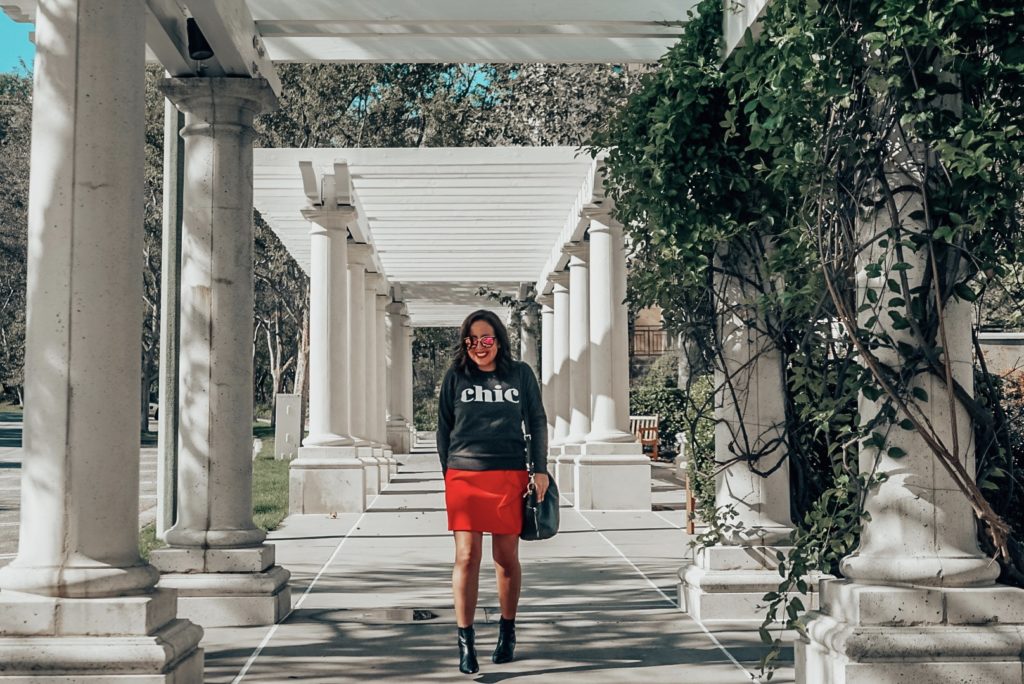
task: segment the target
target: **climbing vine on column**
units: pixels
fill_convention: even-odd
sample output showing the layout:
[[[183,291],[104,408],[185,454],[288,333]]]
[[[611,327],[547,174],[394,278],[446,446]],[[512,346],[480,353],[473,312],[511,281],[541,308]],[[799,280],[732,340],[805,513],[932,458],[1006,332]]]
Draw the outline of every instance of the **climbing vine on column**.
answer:
[[[1022,577],[1020,530],[1011,529],[989,502],[1020,490],[1011,465],[1023,457],[999,406],[998,385],[984,374],[974,388],[953,376],[948,350],[957,331],[945,329],[952,306],[974,306],[1021,268],[1024,191],[1024,14],[1014,0],[871,0],[855,3],[814,0],[772,0],[763,15],[759,35],[721,62],[721,1],[702,1],[679,42],[592,144],[608,151],[607,184],[633,246],[630,296],[639,304],[659,303],[677,330],[707,330],[717,295],[713,286],[715,269],[736,275],[736,265],[713,257],[758,243],[772,246],[763,256],[754,321],[781,351],[786,379],[786,433],[797,527],[790,556],[781,559],[781,589],[769,595],[763,635],[770,643],[772,623],[799,629],[807,574],[813,570],[840,573],[839,561],[856,548],[867,491],[885,475],[864,469],[857,458],[866,445],[893,460],[905,456],[891,438],[901,429],[918,433],[974,510],[983,542],[1004,566],[1004,581]],[[948,440],[926,417],[937,401],[968,413],[976,429],[979,461],[989,463],[980,485],[961,464],[965,433]],[[924,377],[937,381],[942,396],[930,396],[921,388]],[[869,402],[870,415],[858,414],[858,396]],[[697,338],[714,356],[714,336]],[[750,453],[750,468],[765,467]]]

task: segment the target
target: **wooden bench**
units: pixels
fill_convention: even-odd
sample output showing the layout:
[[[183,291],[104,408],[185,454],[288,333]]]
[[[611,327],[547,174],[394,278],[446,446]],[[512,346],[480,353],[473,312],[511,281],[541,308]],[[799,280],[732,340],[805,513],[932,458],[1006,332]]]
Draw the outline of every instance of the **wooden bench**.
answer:
[[[643,447],[650,446],[651,450],[649,456],[653,460],[658,460],[659,438],[659,417],[656,415],[652,416],[630,416],[630,430],[636,437]]]

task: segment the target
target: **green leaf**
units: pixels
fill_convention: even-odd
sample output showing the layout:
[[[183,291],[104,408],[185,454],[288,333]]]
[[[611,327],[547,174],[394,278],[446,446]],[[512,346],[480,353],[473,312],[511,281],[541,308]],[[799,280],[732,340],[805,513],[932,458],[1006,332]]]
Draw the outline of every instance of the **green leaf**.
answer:
[[[912,395],[917,399],[921,401],[928,401],[928,393],[921,387],[916,386],[911,389]]]
[[[890,447],[887,451],[888,456],[895,459],[904,458],[908,453],[903,449],[899,447]]]

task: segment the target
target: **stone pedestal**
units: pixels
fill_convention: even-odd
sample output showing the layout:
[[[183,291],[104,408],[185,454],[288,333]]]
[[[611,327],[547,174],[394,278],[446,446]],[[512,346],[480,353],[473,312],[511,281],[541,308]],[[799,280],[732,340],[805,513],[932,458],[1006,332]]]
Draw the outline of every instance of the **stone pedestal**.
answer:
[[[161,587],[177,590],[179,615],[208,627],[276,624],[287,615],[291,607],[289,582],[290,574],[286,569],[275,565],[275,549],[271,544],[250,548],[212,549],[190,548],[166,548],[152,551],[152,562],[162,571]]]
[[[299,451],[299,458],[291,463],[289,474],[289,513],[294,514],[325,514],[347,512],[363,512],[366,508],[366,468],[358,452],[369,447],[302,447]]]
[[[863,585],[845,580],[827,579],[820,583],[820,611],[807,615],[807,636],[796,641],[797,684],[903,684],[907,682],[938,684],[983,683],[1016,683],[1022,681],[1022,653],[1024,649],[1024,590],[998,585],[974,588],[922,587]]]
[[[297,457],[302,434],[301,417],[301,395],[295,394],[277,394],[275,400],[275,460],[292,460]]]
[[[574,487],[575,505],[576,510],[651,510],[651,469],[650,460],[642,454],[640,443],[588,443],[583,446],[583,453],[576,458]]]
[[[5,591],[2,596],[3,625],[0,629],[0,682],[76,682],[102,684],[121,681],[145,684],[192,684],[203,680],[203,650],[197,647],[203,635],[202,628],[185,619],[175,619],[179,609],[174,590],[158,590],[137,596],[80,599],[51,597]]]
[[[582,452],[582,445],[577,444],[551,448],[549,455],[549,469],[552,469],[561,494],[567,495],[575,493],[575,483],[576,459]]]
[[[404,421],[389,421],[387,430],[389,446],[393,454],[396,453],[405,454],[409,453],[411,449],[410,440],[410,433],[408,424]],[[396,461],[393,465],[397,465]]]
[[[139,260],[143,244],[143,220],[145,4],[130,0],[44,0],[38,3],[28,226],[24,444],[18,555],[0,571],[0,682],[140,682],[164,684],[202,681],[201,628],[177,617],[174,592],[154,590],[159,574],[138,552],[140,344],[143,288]],[[117,49],[111,49],[110,36],[118,36]]]
[[[383,489],[386,484],[391,481],[391,465],[397,463],[394,459],[394,452],[389,444],[384,444],[384,454],[379,465],[381,476],[381,489]]]
[[[372,444],[370,448],[361,455],[366,473],[366,494],[370,497],[378,494],[386,484],[386,478],[382,479],[381,472],[382,466],[386,469],[386,462],[384,458],[384,450],[382,446],[378,444]]]
[[[679,604],[685,612],[700,621],[717,620],[764,620],[764,595],[777,590],[781,580],[778,570],[779,563],[776,553],[789,553],[789,547],[767,546],[726,546],[722,545],[699,549],[694,563],[683,567],[679,573],[680,581],[678,585]],[[817,606],[817,577],[808,578],[809,596],[799,596],[809,610]]]

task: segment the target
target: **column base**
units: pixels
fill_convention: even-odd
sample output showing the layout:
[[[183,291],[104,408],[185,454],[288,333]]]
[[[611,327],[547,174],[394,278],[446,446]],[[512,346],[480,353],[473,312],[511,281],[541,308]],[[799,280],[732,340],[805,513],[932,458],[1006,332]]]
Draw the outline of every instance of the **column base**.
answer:
[[[403,422],[399,423],[389,423],[387,429],[387,440],[394,453],[408,454],[411,449],[410,439],[411,435],[408,425]]]
[[[1021,682],[1024,640],[1024,590],[1001,585],[976,588],[952,588],[866,585],[832,578],[821,582],[821,609],[804,618],[807,634],[796,642],[795,659],[797,684],[892,684],[910,682],[949,684],[968,682]]]
[[[561,494],[566,495],[572,495],[575,491],[575,481],[576,459],[582,452],[582,445],[577,444],[573,445],[566,444],[555,448],[554,458],[555,464],[554,475]]]
[[[391,469],[390,465],[393,460],[393,449],[388,445],[384,445],[380,463],[378,464],[381,489],[383,489],[386,484],[390,482],[391,476]]]
[[[367,497],[374,496],[380,492],[383,484],[380,477],[380,463],[383,453],[381,447],[373,445],[369,445],[364,447],[358,447],[357,455],[363,464],[365,475],[365,493]]]
[[[289,581],[290,573],[281,566],[274,565],[275,551],[272,545],[241,549],[208,549],[166,548],[152,552],[152,563],[164,572],[159,587],[178,590],[179,615],[205,626],[212,627],[274,624],[285,618],[291,607]]]
[[[299,451],[299,458],[291,462],[289,472],[289,514],[326,514],[344,512],[362,512],[366,510],[365,485],[366,476],[363,460],[357,457],[358,450],[369,447],[301,447]]]
[[[132,684],[189,684],[203,680],[203,652],[199,645],[204,632],[200,626],[176,617],[176,598],[174,592],[158,589],[145,595],[91,599],[73,599],[49,597],[6,591],[0,594],[0,682],[22,683],[37,682],[124,682]]]
[[[634,443],[585,443],[582,447],[582,453],[575,458],[575,475],[574,479],[575,509],[580,510],[651,510],[651,461],[643,455],[641,444]]]
[[[788,553],[788,547],[753,546],[731,546],[719,545],[698,550],[696,563],[684,566],[679,572],[678,597],[680,606],[691,616],[700,621],[726,620],[735,621],[763,621],[766,593],[777,591],[780,581],[776,552]],[[809,594],[800,598],[809,609],[817,608],[817,588],[819,577],[813,576],[808,579]]]

